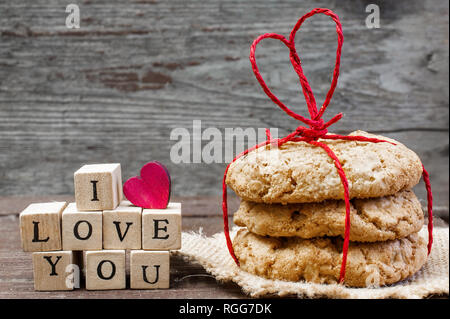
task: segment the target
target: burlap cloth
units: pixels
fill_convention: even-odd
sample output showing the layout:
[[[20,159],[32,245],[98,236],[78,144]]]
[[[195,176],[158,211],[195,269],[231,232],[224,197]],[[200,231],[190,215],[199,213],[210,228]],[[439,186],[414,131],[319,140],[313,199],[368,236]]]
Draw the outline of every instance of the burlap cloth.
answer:
[[[182,233],[182,249],[173,253],[184,256],[191,262],[197,262],[202,266],[219,281],[232,281],[238,284],[244,292],[253,297],[290,296],[305,298],[356,298],[360,299],[385,298],[423,298],[431,294],[449,294],[449,227],[435,227],[433,248],[426,264],[418,273],[408,279],[394,285],[378,288],[348,288],[338,284],[330,285],[301,282],[289,282],[278,280],[270,280],[253,275],[239,269],[234,262],[228,252],[224,234],[219,232],[211,237],[205,237],[201,232],[195,233]],[[233,238],[238,228],[234,228],[230,234]],[[425,228],[421,231],[426,233]]]

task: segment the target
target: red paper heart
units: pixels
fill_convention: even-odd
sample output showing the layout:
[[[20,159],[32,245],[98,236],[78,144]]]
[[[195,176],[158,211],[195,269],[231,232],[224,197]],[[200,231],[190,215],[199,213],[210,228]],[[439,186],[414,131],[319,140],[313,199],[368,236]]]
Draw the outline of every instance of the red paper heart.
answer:
[[[123,192],[126,198],[134,205],[139,207],[157,209],[165,209],[167,206],[170,198],[171,186],[171,182],[170,175],[166,167],[162,164],[156,161],[145,164],[141,169],[140,175],[131,178],[126,181],[123,187]]]

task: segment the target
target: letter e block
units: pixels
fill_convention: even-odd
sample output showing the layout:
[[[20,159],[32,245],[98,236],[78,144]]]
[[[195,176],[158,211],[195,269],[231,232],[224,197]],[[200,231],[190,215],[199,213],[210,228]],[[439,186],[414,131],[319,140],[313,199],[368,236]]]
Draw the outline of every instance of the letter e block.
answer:
[[[70,203],[62,214],[62,245],[64,250],[97,250],[102,249],[102,211],[78,211],[75,203]]]
[[[74,173],[74,179],[75,197],[78,210],[98,210],[115,209],[119,204],[122,199],[122,183],[121,168],[120,164],[93,164],[91,165],[85,165]]]
[[[133,289],[148,289],[169,288],[170,276],[170,257],[168,251],[155,251],[133,250],[130,253],[130,287]]]
[[[20,230],[23,250],[27,252],[46,251],[54,251],[61,250],[61,214],[66,206],[66,202],[53,202],[51,203],[37,203],[29,205],[20,215]]]
[[[79,279],[79,273],[74,275],[73,273],[74,257],[74,253],[71,251],[60,251],[56,252],[36,252],[32,254],[34,278],[34,288],[38,291],[50,291],[69,290],[73,290],[75,284],[74,279]]]
[[[142,208],[133,206],[129,201],[122,201],[120,205],[114,210],[103,210],[103,249],[141,249],[141,238],[142,230],[141,226]]]
[[[176,250],[181,248],[181,203],[169,203],[166,209],[144,209],[142,215],[142,248],[145,250]]]
[[[126,271],[125,258],[126,260],[125,250],[101,250],[99,251],[87,251],[83,253],[85,271],[86,287],[87,290],[101,290],[122,289],[126,289]]]

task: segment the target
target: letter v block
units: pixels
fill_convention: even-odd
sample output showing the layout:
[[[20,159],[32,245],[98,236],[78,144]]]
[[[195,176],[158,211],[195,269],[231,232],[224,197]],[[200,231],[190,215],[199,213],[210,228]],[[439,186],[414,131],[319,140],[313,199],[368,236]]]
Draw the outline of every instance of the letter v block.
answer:
[[[34,288],[38,291],[50,291],[69,290],[73,290],[74,286],[79,284],[74,282],[74,279],[79,280],[79,268],[75,264],[73,251],[59,251],[57,252],[36,252],[32,254],[34,278]],[[75,270],[78,273],[74,274]]]
[[[125,250],[102,250],[98,251],[87,251],[83,252],[83,259],[86,284],[86,290],[101,290],[122,289],[126,288],[126,268],[125,259],[126,259]]]
[[[155,251],[133,250],[130,253],[130,287],[133,289],[148,289],[169,288],[170,276],[170,257],[168,251]]]
[[[181,203],[169,203],[166,209],[144,209],[142,215],[142,248],[145,250],[176,250],[181,248]]]
[[[78,210],[98,210],[115,209],[119,204],[122,199],[122,183],[121,168],[120,164],[93,164],[91,165],[85,165],[74,173],[74,181],[75,197]]]
[[[103,210],[103,249],[141,249],[141,224],[142,208],[133,206],[129,201],[122,201],[120,205],[114,210]]]
[[[54,251],[61,250],[61,214],[66,206],[66,202],[53,202],[51,203],[37,203],[29,205],[20,215],[20,230],[23,250],[27,252],[46,251]]]
[[[75,203],[70,203],[62,214],[62,245],[64,250],[97,250],[102,249],[102,211],[78,211]]]

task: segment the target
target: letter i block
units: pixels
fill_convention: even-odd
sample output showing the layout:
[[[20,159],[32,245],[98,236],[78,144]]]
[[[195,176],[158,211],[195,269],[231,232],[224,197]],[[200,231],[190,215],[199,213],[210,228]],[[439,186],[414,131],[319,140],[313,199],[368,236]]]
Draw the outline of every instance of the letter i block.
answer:
[[[66,206],[66,202],[53,202],[51,203],[37,203],[29,205],[20,215],[20,230],[23,250],[27,252],[44,251],[52,251],[61,250],[61,214]]]
[[[134,206],[128,201],[122,201],[120,205],[114,210],[103,210],[103,249],[141,249],[141,236],[142,232],[141,229],[142,208]]]
[[[86,284],[86,290],[101,290],[122,289],[126,289],[126,271],[125,258],[126,260],[125,250],[102,250],[98,251],[85,251],[83,254]]]
[[[75,203],[70,203],[62,214],[62,245],[64,250],[97,250],[102,249],[102,211],[78,211]]]
[[[169,288],[170,276],[170,257],[168,251],[155,251],[133,250],[130,253],[130,287],[133,289],[148,289]]]
[[[75,197],[78,210],[98,210],[115,209],[119,204],[122,199],[122,183],[121,168],[120,164],[94,164],[92,165],[85,165],[74,173],[74,179]]]
[[[36,252],[32,254],[34,278],[34,290],[41,291],[73,290],[74,286],[78,285],[78,282],[74,281],[79,279],[79,268],[75,264],[73,251],[59,251],[57,252]]]
[[[142,248],[145,250],[176,250],[181,248],[181,203],[170,203],[166,209],[144,209],[142,215]]]

